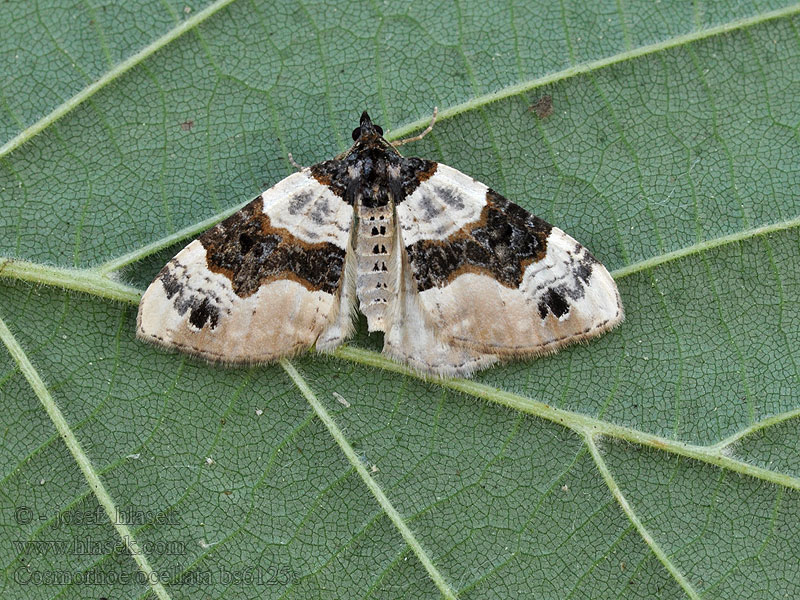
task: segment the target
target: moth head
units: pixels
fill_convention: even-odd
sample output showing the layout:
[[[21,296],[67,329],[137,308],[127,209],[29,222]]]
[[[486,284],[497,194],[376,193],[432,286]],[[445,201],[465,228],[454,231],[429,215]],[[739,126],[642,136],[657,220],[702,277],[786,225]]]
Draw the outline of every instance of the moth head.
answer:
[[[361,114],[360,126],[354,129],[352,133],[352,137],[354,141],[358,141],[359,139],[383,135],[383,130],[380,126],[373,124],[367,112],[365,111]]]

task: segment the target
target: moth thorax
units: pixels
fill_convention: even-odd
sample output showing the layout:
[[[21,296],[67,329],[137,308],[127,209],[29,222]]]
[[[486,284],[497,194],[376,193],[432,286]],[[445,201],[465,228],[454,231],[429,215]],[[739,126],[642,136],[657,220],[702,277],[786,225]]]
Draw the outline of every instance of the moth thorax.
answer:
[[[391,205],[379,207],[366,207],[361,204],[358,210],[359,221],[357,234],[356,251],[358,257],[357,290],[361,312],[367,317],[369,331],[385,331],[385,315],[389,301],[396,292],[397,287],[394,279],[397,275],[396,270],[391,268],[391,257],[393,253],[393,243],[394,223]]]

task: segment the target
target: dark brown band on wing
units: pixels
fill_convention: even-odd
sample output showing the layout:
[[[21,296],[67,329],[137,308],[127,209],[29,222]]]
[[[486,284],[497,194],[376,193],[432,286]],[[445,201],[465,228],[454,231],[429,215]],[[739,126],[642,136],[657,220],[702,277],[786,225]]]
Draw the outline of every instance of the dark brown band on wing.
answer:
[[[405,158],[396,153],[390,153],[377,143],[371,144],[360,144],[357,152],[349,154],[342,159],[329,160],[310,166],[310,173],[315,179],[349,204],[354,205],[357,199],[363,204],[370,207],[384,206],[388,204],[390,195],[396,204],[402,202],[415,191],[420,184],[430,178],[436,171],[438,164],[433,161],[417,158]]]
[[[335,195],[346,200],[346,193],[349,185],[350,177],[348,171],[347,164],[341,160],[334,159],[312,165],[310,168],[311,175],[321,184],[329,188]]]
[[[400,188],[401,192],[396,200],[398,204],[410,196],[417,188],[422,183],[430,178],[436,171],[438,166],[437,162],[427,160],[418,158],[402,158],[400,165]]]
[[[407,247],[408,256],[419,291],[445,286],[458,276],[467,272],[487,274],[506,287],[518,288],[528,265],[543,259],[547,252],[547,242],[552,226],[543,220],[529,213],[492,190],[487,190],[487,202],[478,220],[463,227],[444,240],[420,240]]]
[[[288,279],[298,282],[309,290],[335,294],[341,280],[345,251],[332,243],[325,242],[311,244],[298,239],[285,229],[273,227],[268,216],[261,211],[262,201],[260,197],[198,238],[206,251],[207,266],[212,271],[223,275],[230,279],[234,292],[241,297],[249,296],[257,291],[261,285],[278,279]]]

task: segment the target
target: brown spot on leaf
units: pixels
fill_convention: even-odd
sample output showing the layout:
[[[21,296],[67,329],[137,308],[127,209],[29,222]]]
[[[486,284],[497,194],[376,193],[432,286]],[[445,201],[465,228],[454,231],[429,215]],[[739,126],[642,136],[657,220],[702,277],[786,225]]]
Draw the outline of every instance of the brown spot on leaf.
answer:
[[[552,96],[548,95],[544,95],[535,101],[528,109],[533,112],[541,119],[547,118],[552,115],[554,111],[553,106]]]

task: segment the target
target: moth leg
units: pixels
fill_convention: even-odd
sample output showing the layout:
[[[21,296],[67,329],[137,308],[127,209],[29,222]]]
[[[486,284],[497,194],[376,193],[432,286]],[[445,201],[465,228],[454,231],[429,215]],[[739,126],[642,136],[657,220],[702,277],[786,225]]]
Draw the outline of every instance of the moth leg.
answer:
[[[305,167],[296,162],[291,152],[288,153],[288,159],[290,163],[293,167],[299,171],[301,171],[306,168]]]
[[[391,145],[396,148],[403,145],[407,143],[418,141],[425,137],[432,130],[437,118],[438,111],[438,107],[434,107],[433,114],[430,122],[426,129],[419,134],[415,136],[398,140],[391,142]]]

